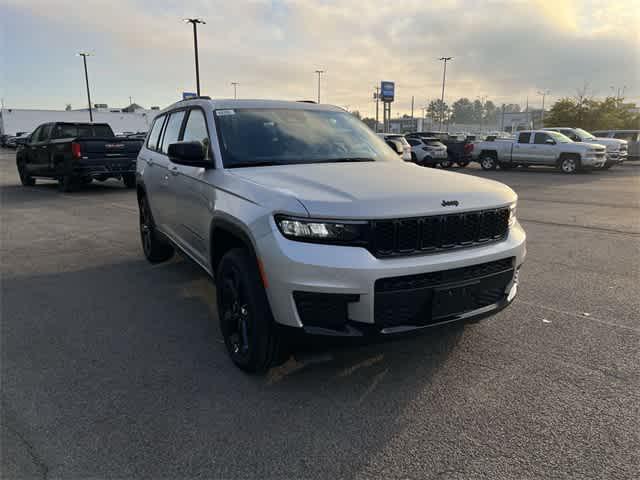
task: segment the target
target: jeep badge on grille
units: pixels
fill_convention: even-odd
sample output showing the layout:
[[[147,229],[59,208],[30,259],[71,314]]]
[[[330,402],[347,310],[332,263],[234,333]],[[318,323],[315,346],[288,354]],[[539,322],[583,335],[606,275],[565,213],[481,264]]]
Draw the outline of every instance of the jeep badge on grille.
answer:
[[[442,207],[453,206],[459,206],[459,202],[456,200],[443,200],[441,204]]]

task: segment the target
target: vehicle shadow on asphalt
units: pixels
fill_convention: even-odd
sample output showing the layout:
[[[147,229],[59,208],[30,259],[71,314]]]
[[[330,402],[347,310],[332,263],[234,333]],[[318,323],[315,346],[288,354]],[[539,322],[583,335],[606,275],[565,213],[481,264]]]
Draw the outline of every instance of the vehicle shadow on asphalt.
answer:
[[[101,195],[110,195],[129,192],[135,196],[135,189],[126,189],[120,181],[114,180],[108,180],[104,182],[96,182],[86,185],[80,186],[72,192],[64,193],[58,191],[58,183],[54,181],[42,180],[38,180],[35,186],[26,187],[19,184],[5,185],[0,185],[0,203],[10,205],[21,204],[34,201],[41,202],[44,194],[53,199],[58,198],[73,198],[74,196]]]
[[[454,354],[464,334],[462,327],[437,328],[424,335],[381,344],[335,349],[331,360],[320,363],[292,360],[262,376],[249,376],[235,368],[227,356],[218,329],[215,308],[215,291],[211,281],[188,262],[179,259],[154,267],[141,260],[71,272],[3,279],[2,394],[18,418],[12,420],[31,441],[43,463],[57,464],[54,475],[77,474],[96,476],[101,470],[96,465],[109,465],[112,476],[127,476],[136,471],[164,477],[308,477],[312,471],[323,477],[352,477],[367,466],[368,453],[375,454],[408,425],[412,415],[405,414],[419,394],[423,403],[426,395],[435,414],[448,403],[434,383],[450,356]],[[274,465],[273,455],[281,456]]]

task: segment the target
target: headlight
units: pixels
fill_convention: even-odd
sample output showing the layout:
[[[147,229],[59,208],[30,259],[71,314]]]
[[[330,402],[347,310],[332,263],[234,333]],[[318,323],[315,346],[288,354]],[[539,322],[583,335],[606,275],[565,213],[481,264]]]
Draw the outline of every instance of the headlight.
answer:
[[[368,222],[306,219],[282,216],[276,216],[275,221],[281,233],[287,238],[293,240],[320,243],[357,245],[366,242],[366,234],[368,227]]]
[[[516,221],[516,217],[517,203],[513,203],[510,207],[510,212],[508,225],[510,227],[514,225]]]

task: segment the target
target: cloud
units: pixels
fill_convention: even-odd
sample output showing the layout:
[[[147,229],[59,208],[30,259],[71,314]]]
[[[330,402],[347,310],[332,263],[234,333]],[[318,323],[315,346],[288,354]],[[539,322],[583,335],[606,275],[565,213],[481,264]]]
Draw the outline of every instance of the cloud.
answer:
[[[587,82],[596,94],[608,95],[610,85],[626,85],[629,96],[640,95],[638,34],[633,26],[640,24],[640,15],[632,2],[588,0],[489,1],[483,4],[473,1],[454,0],[434,3],[414,0],[398,0],[390,2],[279,0],[268,1],[190,2],[92,0],[86,1],[6,0],[9,6],[64,29],[81,29],[88,38],[102,38],[119,59],[121,84],[126,84],[129,71],[149,86],[147,93],[157,103],[169,103],[181,87],[192,82],[192,33],[188,26],[180,23],[181,18],[196,14],[208,22],[199,29],[203,89],[214,96],[229,96],[231,80],[240,82],[239,94],[246,97],[315,98],[315,68],[327,70],[323,80],[323,100],[371,114],[373,85],[383,79],[396,81],[398,100],[393,111],[407,111],[412,94],[418,107],[439,96],[442,67],[436,58],[447,54],[455,57],[448,70],[447,98],[489,96],[495,103],[522,102],[527,95],[533,97],[539,88],[551,89],[553,98],[570,94]],[[56,39],[52,37],[50,47],[55,49]]]

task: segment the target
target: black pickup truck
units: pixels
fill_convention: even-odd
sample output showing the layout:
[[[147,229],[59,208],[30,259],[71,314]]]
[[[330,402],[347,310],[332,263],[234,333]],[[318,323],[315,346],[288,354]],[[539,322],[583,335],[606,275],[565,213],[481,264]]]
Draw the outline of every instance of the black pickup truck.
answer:
[[[122,179],[126,187],[133,188],[135,184],[136,158],[144,140],[116,137],[108,124],[55,122],[41,125],[29,136],[21,141],[16,156],[17,167],[22,184],[26,186],[35,185],[35,178],[50,178],[59,180],[59,190],[67,192],[82,184],[90,183],[94,179],[102,181],[112,178]]]

